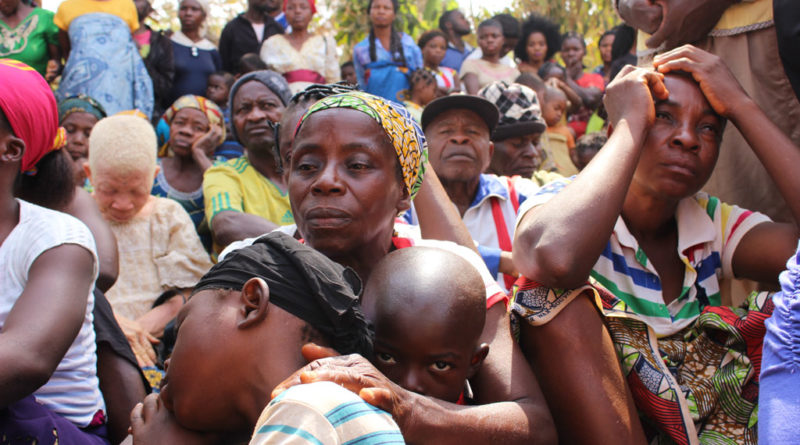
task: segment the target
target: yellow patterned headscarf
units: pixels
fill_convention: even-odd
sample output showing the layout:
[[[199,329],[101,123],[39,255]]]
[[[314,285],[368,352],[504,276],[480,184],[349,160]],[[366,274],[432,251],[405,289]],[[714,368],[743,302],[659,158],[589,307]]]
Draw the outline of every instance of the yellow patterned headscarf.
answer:
[[[405,108],[401,105],[370,94],[358,91],[329,96],[315,103],[304,115],[300,120],[295,131],[295,136],[305,120],[311,115],[320,111],[337,108],[347,108],[359,111],[374,119],[383,129],[394,147],[402,172],[404,184],[411,198],[415,196],[422,184],[424,173],[424,164],[427,159],[427,144],[424,134],[418,124]]]
[[[199,110],[205,114],[209,122],[209,126],[217,125],[221,127],[222,133],[217,145],[222,145],[225,140],[225,125],[223,115],[221,109],[212,101],[201,96],[191,95],[184,95],[176,100],[168,110],[164,113],[163,118],[169,126],[178,111],[187,108],[193,108]],[[159,152],[159,156],[165,156],[167,151],[168,142],[164,145]]]

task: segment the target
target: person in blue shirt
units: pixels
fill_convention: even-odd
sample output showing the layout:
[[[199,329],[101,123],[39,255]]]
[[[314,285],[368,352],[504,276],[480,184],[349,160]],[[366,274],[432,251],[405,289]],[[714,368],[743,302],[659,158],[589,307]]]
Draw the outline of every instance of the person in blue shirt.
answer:
[[[474,49],[471,45],[462,39],[471,33],[471,27],[461,11],[454,9],[443,12],[439,20],[439,27],[441,31],[445,33],[447,41],[447,47],[445,56],[440,65],[459,71],[462,63]]]
[[[369,93],[394,101],[398,101],[397,93],[409,87],[408,76],[411,72],[423,67],[422,52],[409,35],[395,30],[394,22],[398,8],[398,0],[370,0],[367,9],[370,18],[371,26],[369,36],[357,44],[353,51],[353,59],[358,82],[362,89]]]

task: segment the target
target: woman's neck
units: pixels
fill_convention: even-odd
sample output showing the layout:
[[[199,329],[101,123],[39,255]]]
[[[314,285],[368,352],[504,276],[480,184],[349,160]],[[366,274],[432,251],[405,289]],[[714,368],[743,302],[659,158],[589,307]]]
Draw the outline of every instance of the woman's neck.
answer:
[[[482,55],[482,59],[489,62],[497,64],[498,62],[499,64],[500,57],[499,53],[491,54],[486,54],[485,51]]]
[[[391,234],[388,243],[370,242],[366,242],[355,251],[344,255],[325,255],[335,262],[353,269],[361,279],[363,283],[366,283],[375,265],[384,257],[389,253],[392,247]],[[383,235],[380,239],[387,239]]]
[[[4,242],[7,237],[19,222],[20,215],[19,204],[15,198],[14,198],[9,189],[8,193],[4,193],[3,198],[0,202],[0,229],[0,246]]]
[[[381,43],[388,52],[390,46],[392,34],[392,27],[388,26],[374,27],[373,25],[373,30],[375,38],[381,41]]]
[[[424,67],[434,72],[438,72],[439,70],[439,64],[435,64],[431,62],[427,61],[424,61]]]
[[[583,74],[583,66],[582,62],[577,62],[567,66],[568,75],[575,80],[580,78]]]
[[[632,184],[623,204],[622,217],[630,231],[636,237],[656,237],[674,228],[674,221],[678,205],[681,200],[673,201],[659,198],[643,192],[638,189],[635,184]]]
[[[202,40],[203,40],[203,38],[200,34],[200,32],[199,28],[195,28],[197,29],[183,29],[181,30],[184,35],[192,41],[194,42],[198,42]]]

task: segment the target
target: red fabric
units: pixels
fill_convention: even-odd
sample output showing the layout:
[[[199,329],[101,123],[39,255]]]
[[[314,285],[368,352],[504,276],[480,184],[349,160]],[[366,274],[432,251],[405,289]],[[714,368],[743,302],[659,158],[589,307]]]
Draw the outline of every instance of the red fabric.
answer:
[[[30,171],[40,159],[52,149],[58,132],[58,118],[57,105],[51,89],[46,81],[37,71],[25,64],[12,59],[0,59],[0,107],[5,115],[15,135],[26,143],[21,166],[21,171]]]
[[[320,84],[325,84],[326,82],[324,77],[317,72],[312,70],[304,69],[297,69],[299,70],[294,70],[284,73],[283,76],[288,83],[299,82],[308,82]]]
[[[605,91],[605,84],[604,80],[602,76],[596,73],[584,73],[579,79],[575,80],[576,84],[583,88],[593,87],[597,88],[601,91]]]
[[[312,15],[316,13],[316,11],[315,0],[308,0],[308,2],[310,6]],[[287,8],[288,2],[288,0],[284,0],[283,3],[283,11],[285,12]]]

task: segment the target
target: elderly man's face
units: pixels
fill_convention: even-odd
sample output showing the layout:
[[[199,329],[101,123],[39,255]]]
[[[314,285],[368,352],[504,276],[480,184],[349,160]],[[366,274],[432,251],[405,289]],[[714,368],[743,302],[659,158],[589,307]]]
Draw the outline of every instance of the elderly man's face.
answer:
[[[474,180],[488,167],[493,151],[493,145],[490,140],[489,128],[481,117],[474,112],[467,109],[453,109],[445,112],[436,117],[427,127],[425,132],[429,146],[429,159],[438,176],[445,182],[464,182]]]

